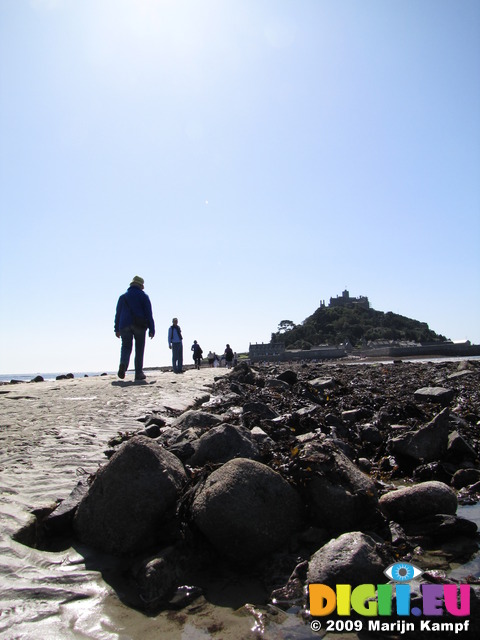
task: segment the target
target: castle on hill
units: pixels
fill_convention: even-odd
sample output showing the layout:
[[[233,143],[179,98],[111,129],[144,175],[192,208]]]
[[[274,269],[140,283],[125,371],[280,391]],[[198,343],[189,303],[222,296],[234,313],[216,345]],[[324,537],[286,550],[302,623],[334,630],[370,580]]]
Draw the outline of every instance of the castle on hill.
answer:
[[[368,297],[364,296],[355,297],[351,297],[348,290],[344,290],[341,296],[331,297],[330,300],[329,307],[360,307],[368,310],[370,306],[369,302]],[[320,300],[320,308],[326,308],[325,300]]]

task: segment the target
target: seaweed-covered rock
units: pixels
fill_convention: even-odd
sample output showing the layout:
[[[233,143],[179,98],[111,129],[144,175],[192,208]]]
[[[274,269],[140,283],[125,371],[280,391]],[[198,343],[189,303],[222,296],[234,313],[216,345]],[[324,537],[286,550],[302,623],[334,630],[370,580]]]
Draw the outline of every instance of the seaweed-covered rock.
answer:
[[[228,462],[211,474],[197,493],[192,504],[192,517],[195,524],[221,553],[238,562],[243,562],[260,558],[274,551],[287,542],[300,523],[302,508],[299,496],[295,490],[282,476],[265,465],[252,460],[238,458]]]

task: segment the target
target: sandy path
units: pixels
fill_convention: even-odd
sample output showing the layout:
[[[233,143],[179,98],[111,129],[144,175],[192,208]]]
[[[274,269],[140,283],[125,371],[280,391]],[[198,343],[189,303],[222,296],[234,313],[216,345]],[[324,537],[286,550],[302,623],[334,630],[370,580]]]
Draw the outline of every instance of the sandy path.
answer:
[[[89,569],[89,551],[79,548],[57,553],[36,550],[14,541],[11,536],[32,519],[29,512],[66,497],[77,482],[79,470],[93,471],[106,462],[107,441],[119,431],[134,430],[143,427],[138,419],[155,410],[170,421],[173,410],[185,410],[212,392],[214,377],[223,374],[225,369],[190,370],[180,376],[171,373],[149,372],[146,384],[135,384],[128,380],[120,381],[113,376],[0,386],[0,609],[0,638],[59,639],[95,638],[104,640],[138,638],[178,638],[184,640],[203,638],[250,638],[254,619],[244,611],[239,613],[205,602],[193,613],[165,613],[151,619],[123,605],[98,571]]]

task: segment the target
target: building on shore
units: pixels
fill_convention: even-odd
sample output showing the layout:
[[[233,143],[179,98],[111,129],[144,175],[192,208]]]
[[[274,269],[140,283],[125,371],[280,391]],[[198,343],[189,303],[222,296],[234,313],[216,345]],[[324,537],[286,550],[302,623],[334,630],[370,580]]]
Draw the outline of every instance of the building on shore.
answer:
[[[250,344],[249,351],[249,359],[251,363],[260,362],[282,362],[300,360],[323,360],[338,359],[353,355],[360,358],[376,357],[393,358],[426,357],[457,357],[480,356],[480,345],[473,345],[468,341],[457,343],[447,341],[427,344],[407,344],[394,341],[373,343],[358,349],[352,349],[351,344],[347,341],[337,346],[322,345],[313,347],[307,350],[297,349],[287,351],[282,343]]]

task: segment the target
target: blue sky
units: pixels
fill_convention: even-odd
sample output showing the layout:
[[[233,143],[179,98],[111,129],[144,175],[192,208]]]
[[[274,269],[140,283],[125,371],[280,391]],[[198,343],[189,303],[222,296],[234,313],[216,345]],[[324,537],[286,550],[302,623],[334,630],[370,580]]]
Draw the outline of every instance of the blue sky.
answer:
[[[367,295],[374,309],[399,313],[428,323],[431,329],[452,339],[480,339],[480,2],[470,0],[0,0],[0,208],[2,220],[0,247],[0,373],[117,370],[120,344],[112,332],[115,303],[135,274],[142,276],[153,305],[158,335],[146,347],[145,366],[169,364],[166,332],[173,316],[178,316],[188,350],[195,338],[205,350],[223,351],[228,341],[236,351],[247,350],[250,342],[267,342],[281,320],[303,321],[320,303],[348,289],[353,296]]]

